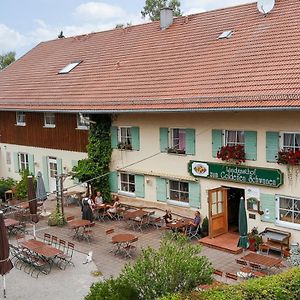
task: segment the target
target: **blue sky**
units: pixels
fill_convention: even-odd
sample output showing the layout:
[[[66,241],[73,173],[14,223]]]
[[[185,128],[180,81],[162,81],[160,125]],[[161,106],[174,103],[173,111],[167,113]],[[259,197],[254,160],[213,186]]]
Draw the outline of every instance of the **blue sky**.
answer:
[[[116,24],[130,22],[134,25],[148,21],[141,18],[140,12],[144,5],[145,0],[129,0],[125,1],[117,0],[88,1],[78,0],[1,0],[0,19],[0,55],[11,50],[17,52],[17,57],[21,56],[40,42],[56,38],[62,29],[66,37],[85,33],[101,31],[114,28]],[[181,8],[185,15],[223,7],[231,6],[255,1],[253,0],[181,0]]]

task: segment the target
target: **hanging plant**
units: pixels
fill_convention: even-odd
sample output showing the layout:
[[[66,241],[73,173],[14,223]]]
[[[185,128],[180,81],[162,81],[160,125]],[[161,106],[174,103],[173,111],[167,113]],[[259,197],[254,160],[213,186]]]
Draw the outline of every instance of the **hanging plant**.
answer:
[[[297,180],[298,177],[300,172],[300,150],[286,149],[282,149],[284,150],[279,151],[277,157],[277,163],[279,164],[286,165],[287,167],[287,173],[288,179],[290,183],[293,181],[294,173]]]
[[[221,148],[217,153],[217,158],[222,160],[223,161],[229,162],[237,164],[242,164],[240,163],[245,162],[245,153],[244,146],[242,145],[228,145],[221,147]]]

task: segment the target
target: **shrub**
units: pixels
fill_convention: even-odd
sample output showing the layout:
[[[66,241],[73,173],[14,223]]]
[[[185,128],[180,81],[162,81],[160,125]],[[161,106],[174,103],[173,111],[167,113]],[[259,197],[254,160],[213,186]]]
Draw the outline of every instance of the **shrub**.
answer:
[[[211,282],[212,278],[212,266],[206,257],[198,255],[201,250],[200,245],[191,244],[185,236],[169,233],[162,238],[160,248],[156,250],[149,247],[143,250],[133,265],[127,264],[122,271],[119,277],[115,279],[110,279],[93,285],[86,300],[103,299],[136,299],[147,300],[156,299],[164,295],[177,292],[188,292],[194,289],[197,285]],[[136,297],[132,296],[136,293]],[[118,287],[113,289],[116,285]]]
[[[27,169],[20,171],[21,179],[17,184],[16,187],[16,197],[19,199],[23,199],[27,198],[28,192],[28,181],[27,177],[31,175],[28,169]],[[35,181],[35,180],[33,177],[34,186],[36,186]]]
[[[16,185],[16,181],[14,179],[10,178],[0,178],[0,198],[4,199],[5,197],[5,193],[6,191],[11,189]]]
[[[166,296],[160,300],[237,300],[291,300],[300,299],[300,268],[295,268],[280,274],[257,279],[251,279],[237,285],[225,285],[209,290],[201,292],[194,292],[187,295],[179,295],[181,294]]]

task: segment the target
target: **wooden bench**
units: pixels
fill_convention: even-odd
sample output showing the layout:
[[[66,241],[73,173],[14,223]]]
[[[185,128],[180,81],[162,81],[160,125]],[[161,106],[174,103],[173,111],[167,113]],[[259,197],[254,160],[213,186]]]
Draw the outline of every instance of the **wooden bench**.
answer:
[[[267,227],[261,234],[261,235],[267,239],[264,243],[265,245],[269,246],[269,248],[273,250],[282,252],[285,248],[289,248],[291,233],[286,231],[279,230],[272,228]]]

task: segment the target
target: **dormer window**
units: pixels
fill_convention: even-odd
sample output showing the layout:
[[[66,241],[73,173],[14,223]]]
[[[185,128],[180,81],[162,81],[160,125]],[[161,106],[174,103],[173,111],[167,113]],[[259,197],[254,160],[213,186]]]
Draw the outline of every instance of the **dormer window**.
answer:
[[[228,30],[223,32],[219,35],[218,39],[222,39],[229,38],[232,36],[233,32],[232,30]]]
[[[61,74],[68,74],[70,72],[82,62],[83,61],[80,60],[72,62],[66,66],[57,73]]]

